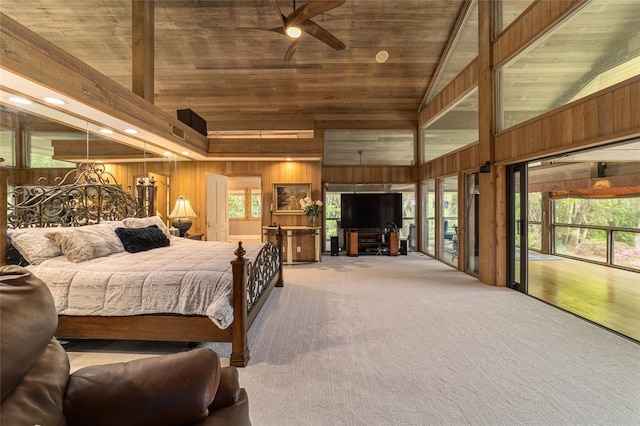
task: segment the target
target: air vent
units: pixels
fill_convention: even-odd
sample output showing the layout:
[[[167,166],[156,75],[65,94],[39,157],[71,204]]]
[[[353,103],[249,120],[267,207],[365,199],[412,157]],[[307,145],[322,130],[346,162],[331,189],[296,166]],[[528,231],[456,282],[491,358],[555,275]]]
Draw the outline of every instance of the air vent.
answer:
[[[172,124],[171,125],[171,134],[176,137],[182,140],[186,139],[185,138],[185,134],[184,130],[181,129]]]

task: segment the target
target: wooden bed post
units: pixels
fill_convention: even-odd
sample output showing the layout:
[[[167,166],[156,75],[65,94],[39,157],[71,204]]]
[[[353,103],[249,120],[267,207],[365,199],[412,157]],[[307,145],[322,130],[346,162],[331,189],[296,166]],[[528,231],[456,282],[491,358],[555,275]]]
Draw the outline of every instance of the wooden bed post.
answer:
[[[5,265],[7,260],[7,248],[6,244],[7,236],[7,200],[8,170],[0,163],[0,224],[3,226],[0,226],[0,266]]]
[[[283,287],[284,284],[283,277],[283,234],[280,224],[277,231],[276,236],[277,247],[280,259],[278,267],[279,271],[278,273],[279,277],[275,285],[277,287]]]
[[[248,362],[250,357],[247,339],[247,333],[248,329],[247,324],[247,261],[243,256],[247,253],[242,246],[242,242],[238,242],[238,247],[234,253],[237,257],[231,262],[233,277],[233,301],[234,319],[232,325],[232,350],[230,358],[230,365],[238,367],[245,367]]]

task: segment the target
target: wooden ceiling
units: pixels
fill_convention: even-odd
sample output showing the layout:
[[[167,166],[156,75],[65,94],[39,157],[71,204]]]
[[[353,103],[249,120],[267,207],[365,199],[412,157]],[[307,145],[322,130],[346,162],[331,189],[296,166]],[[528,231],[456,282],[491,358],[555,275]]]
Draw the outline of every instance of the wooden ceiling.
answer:
[[[312,20],[346,43],[346,50],[337,51],[318,40],[304,35],[292,60],[285,62],[284,56],[290,42],[286,35],[247,28],[273,28],[279,26],[279,17],[268,0],[156,0],[154,12],[154,105],[172,114],[178,109],[190,108],[206,120],[210,131],[316,129],[319,122],[345,122],[343,128],[361,128],[352,124],[372,120],[382,128],[416,128],[418,109],[463,5],[464,0],[346,0],[344,4]],[[0,10],[7,15],[129,89],[132,81],[132,0],[2,0]],[[293,0],[277,0],[282,13],[287,16],[293,9]],[[387,63],[377,63],[375,57],[379,50],[389,51]],[[295,0],[298,9],[310,0]]]

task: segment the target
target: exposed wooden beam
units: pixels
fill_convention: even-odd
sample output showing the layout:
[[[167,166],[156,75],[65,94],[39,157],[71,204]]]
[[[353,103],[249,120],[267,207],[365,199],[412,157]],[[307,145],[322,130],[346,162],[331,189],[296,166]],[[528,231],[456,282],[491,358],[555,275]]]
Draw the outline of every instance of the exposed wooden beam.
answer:
[[[149,102],[154,104],[154,0],[132,0],[132,91]]]
[[[535,183],[530,183],[527,191],[531,193],[538,192],[554,192],[558,195],[567,195],[573,191],[576,195],[583,191],[585,195],[590,191],[594,191],[589,194],[593,196],[600,195],[602,198],[625,195],[637,195],[640,188],[638,184],[640,181],[640,174],[637,173],[619,176],[610,176],[599,178],[583,178],[560,181],[551,181]]]
[[[220,139],[209,139],[209,156],[234,157],[253,157],[257,156],[266,157],[272,156],[280,157],[284,156],[295,157],[299,157],[322,156],[323,142],[321,138],[296,139],[290,138],[285,138],[281,139],[275,138],[264,139],[244,138],[224,138]]]
[[[87,145],[84,141],[72,140],[53,140],[52,144],[54,151],[53,158],[57,160],[70,161],[82,161],[86,160],[95,161],[97,160],[110,161],[130,159],[160,158],[160,157],[146,153],[135,148],[105,140],[93,140],[89,141],[89,147],[87,155]]]
[[[502,171],[493,166],[490,173],[478,173],[478,181],[480,193],[480,205],[485,207],[480,209],[479,214],[479,246],[480,252],[484,254],[479,257],[479,279],[483,282],[490,285],[504,286],[508,285],[507,266],[506,226],[502,216],[506,217],[506,207],[497,188],[502,184],[500,180],[504,178]],[[495,10],[493,3],[481,1],[478,5],[478,20],[479,26],[477,67],[478,95],[478,127],[479,135],[477,157],[481,164],[494,162],[494,136],[495,132],[493,114],[495,110],[495,84],[493,62],[492,37],[494,26]],[[463,252],[458,259],[464,259]],[[464,218],[459,218],[462,223]],[[463,234],[462,238],[468,237]]]

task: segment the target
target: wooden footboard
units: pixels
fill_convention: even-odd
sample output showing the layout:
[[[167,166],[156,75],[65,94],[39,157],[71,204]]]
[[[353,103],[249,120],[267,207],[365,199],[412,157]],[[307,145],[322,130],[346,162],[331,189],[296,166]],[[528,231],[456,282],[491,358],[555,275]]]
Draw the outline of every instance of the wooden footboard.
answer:
[[[223,330],[218,327],[206,316],[154,315],[124,316],[111,317],[91,316],[78,316],[58,315],[57,339],[90,339],[168,341],[181,342],[232,342],[232,327]]]
[[[247,335],[249,329],[274,286],[283,287],[282,232],[279,228],[276,243],[268,243],[263,247],[253,263],[244,258],[245,252],[240,241],[238,248],[235,252],[236,259],[232,261],[234,298],[233,296],[234,312],[232,350],[230,364],[234,366],[245,367],[250,357]],[[246,297],[235,297],[239,294]]]

